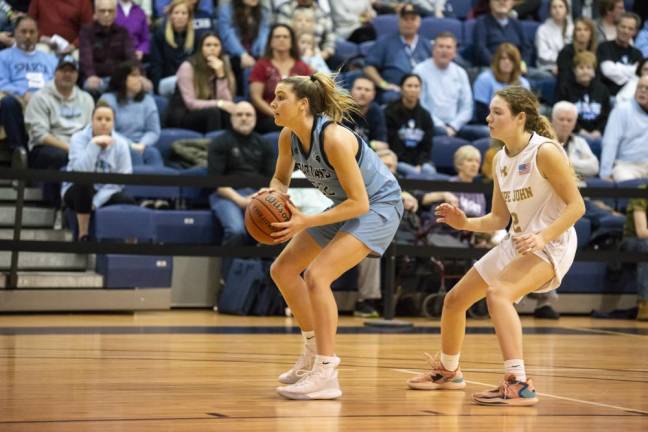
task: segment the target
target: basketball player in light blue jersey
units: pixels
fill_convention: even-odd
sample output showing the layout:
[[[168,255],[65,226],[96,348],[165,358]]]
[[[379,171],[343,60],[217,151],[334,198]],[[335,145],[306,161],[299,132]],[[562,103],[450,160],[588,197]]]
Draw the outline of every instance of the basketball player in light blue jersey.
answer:
[[[279,155],[269,189],[287,193],[293,169],[298,168],[323,193],[333,201],[334,205],[320,214],[304,215],[289,202],[292,218],[287,222],[272,224],[279,230],[273,234],[277,243],[290,242],[271,266],[271,275],[298,321],[305,344],[304,351],[292,368],[278,377],[285,386],[277,388],[278,393],[289,399],[333,399],[341,396],[337,370],[340,360],[335,354],[335,338],[338,316],[336,303],[330,288],[331,283],[370,254],[380,256],[392,241],[403,213],[400,186],[385,165],[363,140],[339,123],[357,109],[349,94],[337,86],[329,74],[317,73],[311,76],[297,76],[284,79],[276,87],[275,98],[271,104],[277,124],[284,127],[279,137]]]

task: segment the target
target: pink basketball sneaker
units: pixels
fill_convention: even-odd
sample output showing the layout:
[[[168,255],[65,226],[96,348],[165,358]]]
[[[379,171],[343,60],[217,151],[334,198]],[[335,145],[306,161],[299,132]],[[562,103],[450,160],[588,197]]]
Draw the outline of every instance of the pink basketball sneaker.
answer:
[[[536,396],[536,392],[532,381],[529,377],[524,383],[517,380],[514,374],[506,374],[504,381],[498,388],[472,394],[472,400],[481,405],[502,406],[531,406],[537,404],[539,400]]]
[[[421,390],[457,390],[464,389],[466,385],[461,371],[459,367],[454,371],[449,371],[441,364],[439,352],[433,357],[427,353],[425,353],[431,366],[432,370],[427,371],[412,378],[407,381],[408,386],[412,389]]]

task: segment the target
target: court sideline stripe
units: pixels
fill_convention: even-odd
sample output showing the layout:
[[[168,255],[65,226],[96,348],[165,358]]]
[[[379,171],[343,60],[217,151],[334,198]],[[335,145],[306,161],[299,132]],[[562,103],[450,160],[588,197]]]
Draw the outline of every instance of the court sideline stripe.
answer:
[[[607,335],[619,335],[624,336],[641,337],[646,335],[615,331],[596,328],[589,328],[567,327],[563,327],[563,328],[574,331],[578,331],[586,333],[602,334]]]

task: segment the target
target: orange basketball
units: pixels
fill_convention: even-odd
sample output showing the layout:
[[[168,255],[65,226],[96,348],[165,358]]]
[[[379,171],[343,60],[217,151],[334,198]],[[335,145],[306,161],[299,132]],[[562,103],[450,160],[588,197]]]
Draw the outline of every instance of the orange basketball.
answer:
[[[263,192],[252,199],[245,212],[245,225],[248,232],[254,239],[263,244],[273,244],[274,238],[269,235],[276,230],[270,225],[275,222],[287,222],[291,217],[291,213],[286,203],[286,199],[280,194],[276,192]]]

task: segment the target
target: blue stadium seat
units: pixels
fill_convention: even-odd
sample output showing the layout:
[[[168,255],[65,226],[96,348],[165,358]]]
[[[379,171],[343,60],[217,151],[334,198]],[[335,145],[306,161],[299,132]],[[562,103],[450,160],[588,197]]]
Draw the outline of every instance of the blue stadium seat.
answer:
[[[539,14],[540,22],[544,22],[549,16],[549,6],[550,0],[542,0],[541,5],[539,10]]]
[[[278,142],[280,134],[280,132],[270,132],[263,135],[263,138],[272,145],[275,150],[275,156],[278,156]]]
[[[485,155],[486,151],[490,148],[491,138],[487,137],[485,137],[472,142],[472,145],[479,149],[483,162]]]
[[[460,19],[465,19],[473,5],[475,1],[471,0],[449,0],[456,17]]]
[[[366,41],[368,42],[364,42],[359,45],[359,49],[360,53],[364,56],[367,56],[368,53],[376,42],[377,41]]]
[[[459,138],[444,136],[438,136],[434,138],[431,155],[431,160],[439,172],[445,174],[455,175],[456,171],[454,165],[454,152],[460,147],[464,145],[470,144],[470,142]]]
[[[571,267],[563,279],[561,285],[559,292],[562,293],[604,293],[609,291],[606,281],[607,267],[606,263],[596,262],[584,262],[576,261]]]
[[[584,248],[589,242],[591,234],[591,220],[584,218],[580,218],[575,225],[575,229],[577,236],[578,248]]]
[[[171,154],[171,146],[176,140],[185,139],[199,139],[204,137],[203,135],[195,131],[191,130],[176,128],[165,128],[161,130],[160,137],[156,145],[164,160],[167,161]]]
[[[212,140],[213,139],[221,135],[226,131],[224,130],[214,130],[216,131],[207,132],[209,133],[205,134],[205,138]]]
[[[459,52],[462,57],[468,61],[472,61],[473,57],[473,36],[476,20],[472,19],[463,22],[462,29],[462,37],[460,40],[460,48]]]
[[[648,184],[648,178],[643,178],[639,179],[634,179],[615,183],[618,188],[636,188],[641,185]],[[625,214],[629,200],[629,198],[617,198],[616,209],[620,212]]]
[[[214,188],[186,187],[180,187],[180,196],[183,201],[190,206],[195,205],[202,205],[200,206],[208,205],[208,201],[209,195],[213,192]],[[192,167],[179,172],[180,175],[197,176],[207,176],[207,167]]]
[[[125,185],[124,191],[135,198],[150,199],[164,199],[175,200],[180,197],[180,188],[177,186],[140,185]],[[154,175],[165,175],[174,176],[178,174],[178,171],[173,168],[143,165],[133,166],[133,174]]]
[[[420,34],[429,40],[433,40],[437,34],[446,31],[454,34],[460,43],[462,39],[462,25],[459,20],[451,18],[447,18],[425,17],[421,23]]]
[[[173,258],[170,256],[151,256],[107,254],[105,255],[97,255],[96,262],[96,272],[103,275],[104,285],[105,288],[164,288],[171,287],[172,277]]]
[[[540,24],[539,22],[530,20],[521,20],[520,22],[522,25],[523,30],[530,47],[532,48],[531,61],[530,67],[535,66],[536,59],[535,48],[535,35]]]
[[[391,35],[399,32],[399,17],[395,14],[385,14],[381,15],[377,15],[373,20],[372,23],[377,34],[382,36]]]
[[[359,54],[359,48],[357,44],[343,40],[336,40],[335,54],[333,60],[336,65],[342,64],[351,58]]]
[[[95,227],[95,237],[99,240],[121,240],[134,238],[140,241],[153,241],[155,238],[154,226],[152,220],[153,210],[132,205],[115,205],[100,208],[94,213]]]
[[[611,181],[606,180],[596,177],[585,178],[585,180],[587,187],[592,188],[612,188],[616,187],[615,183]],[[596,198],[602,201],[611,208],[615,208],[616,204],[615,198],[609,198]]]
[[[166,97],[158,95],[153,95],[159,115],[160,123],[163,126],[164,122],[167,106],[168,108],[169,101]]]
[[[222,235],[220,228],[220,224],[214,224],[214,218],[210,210],[161,210],[153,212],[153,218],[155,229],[155,237],[157,242],[171,244],[213,244],[221,241]]]
[[[444,181],[448,181],[451,177],[450,175],[439,173],[433,174],[417,173],[406,175],[406,179],[411,180],[427,180]]]

